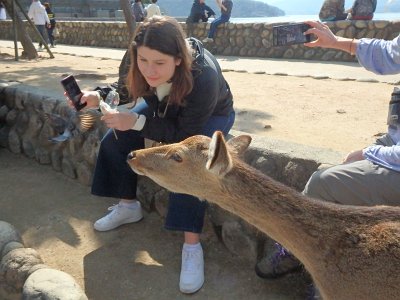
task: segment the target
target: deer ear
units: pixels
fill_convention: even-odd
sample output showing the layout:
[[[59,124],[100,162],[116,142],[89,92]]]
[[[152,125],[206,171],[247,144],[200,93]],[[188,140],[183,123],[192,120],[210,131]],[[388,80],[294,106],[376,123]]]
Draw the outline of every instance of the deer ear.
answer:
[[[227,144],[234,149],[232,150],[239,155],[241,155],[246,151],[250,144],[252,140],[251,136],[247,135],[239,135],[241,136],[234,137],[229,140],[228,140]]]
[[[208,159],[206,164],[206,168],[213,173],[217,175],[222,177],[232,169],[232,159],[228,151],[222,132],[218,131],[213,134],[210,144],[208,154]]]

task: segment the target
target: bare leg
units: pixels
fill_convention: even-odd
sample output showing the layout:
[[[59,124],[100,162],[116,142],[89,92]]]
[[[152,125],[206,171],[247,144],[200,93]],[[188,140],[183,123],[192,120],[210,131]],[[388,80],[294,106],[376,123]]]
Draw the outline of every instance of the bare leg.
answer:
[[[184,239],[186,244],[190,244],[192,245],[196,244],[200,242],[200,235],[196,233],[190,232],[184,232]]]

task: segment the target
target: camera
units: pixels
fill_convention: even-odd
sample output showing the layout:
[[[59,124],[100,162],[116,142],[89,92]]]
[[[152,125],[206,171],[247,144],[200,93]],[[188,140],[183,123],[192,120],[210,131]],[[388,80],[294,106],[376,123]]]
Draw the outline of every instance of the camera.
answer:
[[[80,100],[83,94],[80,89],[73,75],[70,75],[61,80],[61,84],[63,85],[64,89],[68,95],[68,96],[72,101],[75,108],[78,111],[85,107],[88,104],[84,103],[80,103]]]
[[[273,26],[273,46],[286,46],[295,44],[299,44],[306,43],[311,41],[311,34],[304,35],[304,32],[311,28],[308,24],[302,23],[294,23],[292,24]]]

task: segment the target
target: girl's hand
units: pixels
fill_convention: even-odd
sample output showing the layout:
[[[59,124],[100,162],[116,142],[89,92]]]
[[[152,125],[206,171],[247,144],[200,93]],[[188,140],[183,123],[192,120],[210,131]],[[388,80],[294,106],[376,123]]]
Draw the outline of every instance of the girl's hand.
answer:
[[[99,95],[97,91],[82,91],[82,96],[80,100],[80,103],[87,103],[87,104],[84,109],[97,108],[99,107],[99,101],[100,103]],[[65,91],[64,93],[64,97],[65,95],[69,106],[73,108],[74,106],[72,100],[69,98],[67,93]]]
[[[125,131],[131,129],[135,124],[137,120],[138,116],[137,114],[128,113],[124,112],[117,112],[115,113],[110,113],[102,116],[101,118],[105,123],[105,125],[109,128],[113,128],[121,131]]]
[[[304,34],[312,34],[316,36],[317,38],[316,40],[308,43],[304,43],[305,46],[312,47],[335,48],[336,48],[336,44],[338,40],[337,36],[335,36],[327,25],[322,23],[318,21],[307,21],[303,23],[305,23],[311,26],[313,28],[308,29]]]

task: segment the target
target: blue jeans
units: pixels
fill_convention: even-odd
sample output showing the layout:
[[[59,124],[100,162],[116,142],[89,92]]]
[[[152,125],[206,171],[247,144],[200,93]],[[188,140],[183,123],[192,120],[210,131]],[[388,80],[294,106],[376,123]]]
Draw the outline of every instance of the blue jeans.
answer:
[[[53,36],[54,27],[49,27],[51,28],[47,28],[47,33],[49,40],[50,43],[53,47],[54,45],[54,34]]]
[[[116,131],[119,140],[115,139],[113,132],[110,129],[103,138],[101,142],[94,174],[91,192],[95,195],[106,197],[120,198],[125,199],[136,199],[137,176],[131,169],[125,159],[130,151],[144,148],[144,139],[141,135],[140,131],[131,130],[125,131]],[[206,206],[206,202],[192,196],[184,194],[170,193],[168,211],[165,223],[165,228],[172,230],[177,230],[198,233],[202,231]],[[203,135],[211,136],[216,131],[220,129],[226,136],[233,125],[235,118],[235,113],[233,110],[229,116],[211,116],[202,131]],[[131,110],[139,114],[148,115],[148,105],[143,101]]]
[[[47,43],[47,37],[45,33],[45,25],[35,25],[40,34],[43,38],[46,43]],[[42,42],[43,41],[39,40],[39,47],[42,47]]]
[[[210,26],[210,30],[208,36],[208,38],[214,38],[215,33],[218,26],[221,24],[228,22],[230,18],[230,16],[222,15],[221,16],[213,21]]]

